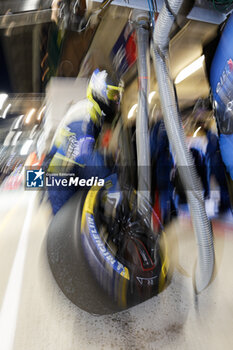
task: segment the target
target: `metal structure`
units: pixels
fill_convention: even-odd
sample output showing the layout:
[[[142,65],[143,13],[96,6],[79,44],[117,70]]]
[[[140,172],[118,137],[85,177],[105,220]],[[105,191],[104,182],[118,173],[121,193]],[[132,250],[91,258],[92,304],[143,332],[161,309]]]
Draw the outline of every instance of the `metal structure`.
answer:
[[[217,12],[208,2],[203,0],[195,1],[195,5],[190,12],[187,17],[189,19],[206,22],[210,23],[219,24],[223,22],[226,18],[226,14],[225,13]],[[115,5],[120,6],[149,11],[149,8],[147,0],[114,0],[111,5]],[[157,8],[158,12],[160,12],[165,1],[161,0],[157,0],[156,2],[157,4]],[[94,0],[94,2],[100,3],[103,0]]]
[[[1,0],[0,5],[0,14],[3,15],[7,13],[12,13],[12,14],[29,11],[36,11],[39,9],[43,10],[44,9],[49,9],[51,6],[53,0],[19,0],[21,1],[13,0]]]
[[[13,28],[16,27],[28,26],[38,24],[47,23],[51,21],[51,17],[52,11],[51,9],[44,9],[46,10],[31,11],[13,14],[11,13],[6,13],[5,15],[1,15],[0,18],[0,29],[6,29],[8,30]]]
[[[138,58],[137,62],[138,70],[138,83],[139,87],[138,98],[138,110],[136,122],[136,136],[137,152],[138,174],[138,191],[145,197],[148,202],[150,202],[150,195],[151,193],[150,188],[151,180],[150,161],[149,130],[148,126],[149,122],[148,102],[149,78],[149,19],[148,12],[139,10],[134,10],[133,19],[136,23],[137,46],[138,52]],[[138,196],[138,206],[141,207],[141,202],[140,200],[141,196]]]

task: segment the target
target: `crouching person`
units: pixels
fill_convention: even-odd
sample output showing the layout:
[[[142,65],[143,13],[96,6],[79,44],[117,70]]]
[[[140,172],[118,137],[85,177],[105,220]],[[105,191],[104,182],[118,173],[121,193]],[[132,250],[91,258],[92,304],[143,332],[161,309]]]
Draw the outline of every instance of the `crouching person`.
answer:
[[[106,166],[103,155],[95,148],[97,139],[102,127],[104,121],[110,122],[118,114],[123,88],[111,82],[108,73],[104,70],[100,72],[97,68],[93,73],[87,89],[87,98],[73,105],[66,114],[57,131],[54,140],[55,140],[49,155],[48,154],[49,163],[44,166],[48,169],[48,173],[55,174],[56,182],[55,186],[48,187],[48,195],[54,215],[56,213],[78,189],[81,179],[85,181],[103,179],[111,173],[111,169]],[[64,179],[63,175],[69,174],[73,174],[79,178],[78,182],[72,181],[72,185],[64,188],[60,180]],[[82,181],[82,189],[84,182]]]

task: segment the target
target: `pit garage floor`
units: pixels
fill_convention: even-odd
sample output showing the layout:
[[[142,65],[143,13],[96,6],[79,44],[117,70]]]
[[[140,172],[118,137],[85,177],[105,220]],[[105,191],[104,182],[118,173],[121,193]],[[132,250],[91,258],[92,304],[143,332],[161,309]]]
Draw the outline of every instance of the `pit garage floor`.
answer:
[[[233,226],[225,222],[214,222],[214,228],[216,255],[216,276],[211,286],[200,295],[195,302],[191,277],[196,256],[195,240],[189,218],[185,215],[173,222],[166,230],[171,251],[171,262],[175,267],[171,284],[159,296],[123,312],[105,316],[99,316],[88,314],[72,304],[59,289],[50,271],[48,264],[46,252],[46,232],[50,218],[50,209],[44,204],[39,206],[38,192],[27,192],[21,189],[16,191],[1,191],[0,212],[0,302],[1,306],[0,333],[0,350],[106,350],[151,349],[208,350],[233,350]]]

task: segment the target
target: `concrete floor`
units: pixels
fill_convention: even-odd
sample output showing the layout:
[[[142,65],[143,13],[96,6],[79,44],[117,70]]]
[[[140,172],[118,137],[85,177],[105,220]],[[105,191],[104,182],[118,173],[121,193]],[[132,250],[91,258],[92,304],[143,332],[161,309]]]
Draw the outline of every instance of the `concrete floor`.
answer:
[[[146,302],[121,313],[105,316],[98,316],[89,314],[81,310],[70,302],[59,289],[50,271],[48,264],[46,252],[46,232],[50,218],[50,212],[46,205],[39,206],[35,192],[26,192],[22,190],[1,192],[0,211],[0,301],[1,305],[0,332],[0,350],[103,350],[116,349],[120,350],[153,349],[206,350],[233,349],[233,276],[232,272],[233,262],[233,226],[216,223],[214,227],[217,266],[215,279],[209,288],[199,295],[197,305],[195,302],[191,277],[196,256],[196,246],[189,218],[183,216],[173,223],[166,229],[171,251],[171,261],[175,266],[172,282],[161,294]]]

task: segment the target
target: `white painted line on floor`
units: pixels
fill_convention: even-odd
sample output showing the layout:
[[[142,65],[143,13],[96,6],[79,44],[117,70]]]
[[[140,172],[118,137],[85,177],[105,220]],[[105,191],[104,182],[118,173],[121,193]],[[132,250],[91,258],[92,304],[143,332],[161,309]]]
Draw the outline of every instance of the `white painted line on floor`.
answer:
[[[29,236],[29,230],[31,222],[35,198],[37,193],[33,192],[29,201],[27,210],[17,249],[15,257],[13,263],[5,294],[2,305],[0,316],[0,346],[2,350],[12,350],[13,348],[19,307],[21,292],[25,259],[27,251],[28,240]]]

